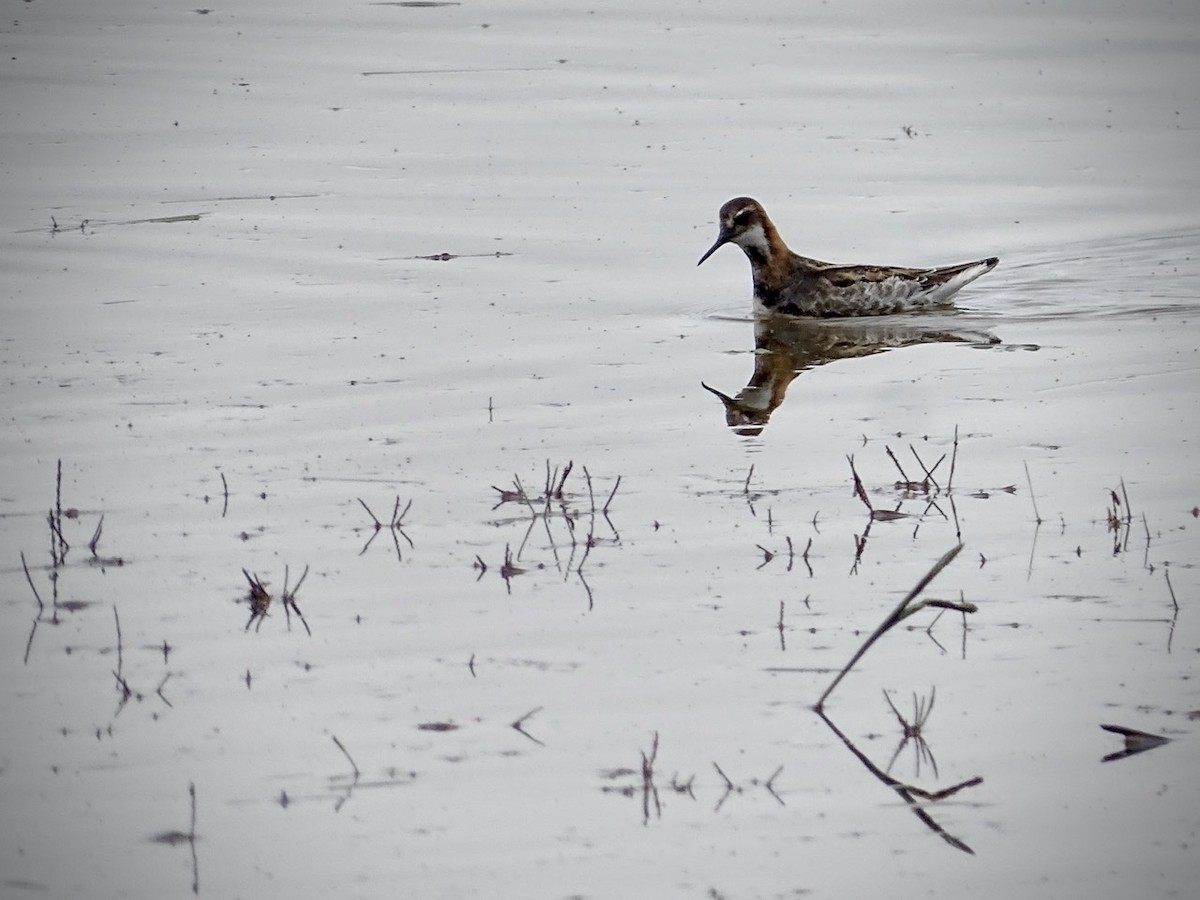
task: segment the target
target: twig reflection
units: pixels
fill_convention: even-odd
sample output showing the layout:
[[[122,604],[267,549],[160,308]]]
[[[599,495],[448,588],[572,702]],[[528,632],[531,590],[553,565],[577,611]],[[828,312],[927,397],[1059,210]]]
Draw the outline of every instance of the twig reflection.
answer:
[[[974,851],[965,841],[949,833],[926,809],[926,805],[951,797],[960,791],[983,783],[982,777],[975,777],[939,791],[931,792],[918,787],[900,782],[874,764],[833,722],[820,708],[814,710],[817,714],[858,760],[880,781],[895,792],[924,825],[951,846],[973,855]]]

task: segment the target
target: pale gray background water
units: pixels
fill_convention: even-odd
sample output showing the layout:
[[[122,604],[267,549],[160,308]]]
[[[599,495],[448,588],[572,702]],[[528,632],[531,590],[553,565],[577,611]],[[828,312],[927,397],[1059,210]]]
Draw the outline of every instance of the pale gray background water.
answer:
[[[0,895],[161,898],[192,893],[192,848],[152,840],[189,827],[188,784],[196,784],[198,893],[217,897],[398,897],[1191,896],[1200,877],[1197,751],[1197,289],[1200,243],[1200,10],[1188,3],[805,4],[621,3],[600,6],[247,3],[209,10],[149,3],[10,3],[0,31],[0,397],[0,685]],[[747,264],[732,248],[695,269],[726,198],[758,196],[795,249],[825,259],[917,265],[1000,255],[1002,266],[963,293],[964,313],[935,321],[999,338],[993,347],[937,343],[823,365],[799,376],[761,436],[734,437],[702,380],[732,394],[754,370]],[[886,767],[902,737],[882,689],[910,716],[912,694],[938,693],[925,733],[938,773],[906,746],[891,775],[931,792],[984,779],[925,810],[969,855],[928,829],[808,708],[869,632],[956,538],[955,512],[966,547],[929,594],[979,604],[971,618],[923,613],[876,645],[828,702],[831,720],[876,767]],[[537,522],[490,486],[540,488],[547,464],[573,462],[564,517]],[[947,452],[959,428],[953,497],[903,498],[885,446],[911,471]],[[247,634],[243,566],[278,592],[311,567],[297,598],[313,636],[278,608]],[[69,553],[52,595],[47,524],[60,458]],[[866,509],[851,495],[850,453],[877,508],[901,507],[915,518],[875,523],[856,567]],[[1101,722],[1173,737],[1154,752],[1101,764],[1122,743]],[[660,810],[643,819],[641,762],[656,734]],[[383,516],[412,499],[398,552],[357,501]],[[1115,537],[1104,517],[1123,479],[1134,517]],[[592,515],[583,465],[600,505],[621,477],[607,520]],[[19,562],[23,551],[46,607],[30,641],[37,606]],[[121,619],[121,675],[138,694],[121,707],[114,608]],[[524,573],[501,580],[506,545]],[[99,565],[86,549],[103,513]]]

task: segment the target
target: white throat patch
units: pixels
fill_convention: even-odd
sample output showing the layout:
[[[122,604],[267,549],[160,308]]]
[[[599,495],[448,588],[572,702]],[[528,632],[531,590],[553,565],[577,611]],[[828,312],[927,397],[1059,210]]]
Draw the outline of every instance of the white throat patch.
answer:
[[[761,252],[764,256],[768,254],[770,248],[761,224],[757,222],[733,239],[735,243],[744,248],[752,248]]]

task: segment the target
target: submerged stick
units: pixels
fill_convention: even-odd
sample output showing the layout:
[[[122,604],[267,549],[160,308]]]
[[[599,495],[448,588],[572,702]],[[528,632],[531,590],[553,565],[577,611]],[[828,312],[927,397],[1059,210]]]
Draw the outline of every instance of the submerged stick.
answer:
[[[894,626],[927,606],[973,612],[978,608],[973,604],[939,600],[925,600],[909,606],[915,599],[945,567],[951,563],[963,548],[961,542],[942,556],[908,593],[867,639],[820,697],[813,709],[820,713],[826,700],[839,683],[875,642]]]

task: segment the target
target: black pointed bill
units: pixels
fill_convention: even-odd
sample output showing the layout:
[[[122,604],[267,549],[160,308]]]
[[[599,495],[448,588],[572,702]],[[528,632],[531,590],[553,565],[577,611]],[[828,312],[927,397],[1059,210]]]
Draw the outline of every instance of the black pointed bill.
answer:
[[[702,256],[698,261],[697,266],[701,264],[719,248],[731,240],[731,236],[724,228],[720,232],[716,241]]]

